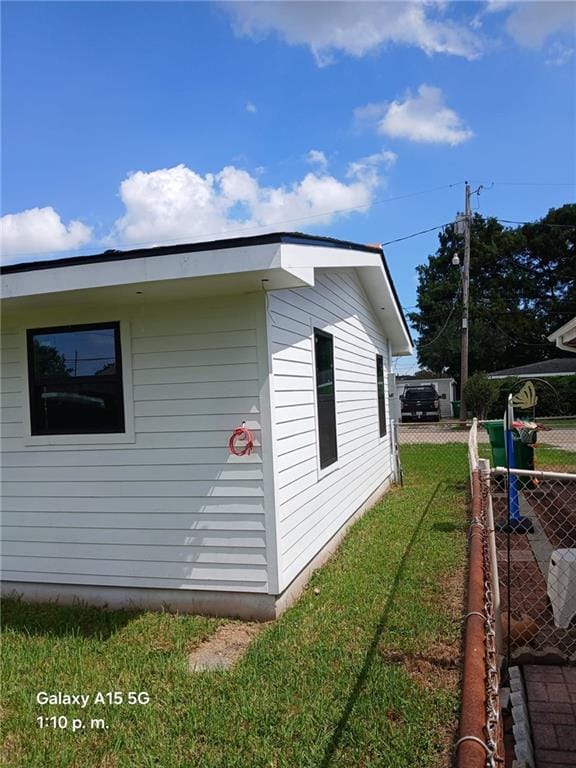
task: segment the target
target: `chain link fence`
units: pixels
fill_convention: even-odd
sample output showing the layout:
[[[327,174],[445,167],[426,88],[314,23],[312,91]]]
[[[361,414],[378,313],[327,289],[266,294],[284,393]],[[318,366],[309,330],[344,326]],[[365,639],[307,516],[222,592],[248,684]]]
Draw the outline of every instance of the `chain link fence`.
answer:
[[[493,539],[500,596],[498,631],[501,636],[501,649],[510,662],[545,660],[576,663],[576,417],[535,418],[536,429],[519,426],[514,433],[515,457],[521,456],[518,469],[507,471],[504,444],[494,446],[490,439],[503,434],[502,422],[474,422],[473,434],[454,420],[437,423],[397,424],[400,461],[408,452],[416,452],[427,461],[431,475],[439,471],[441,455],[444,462],[448,453],[453,459],[454,472],[463,477],[467,461],[485,471],[481,472],[483,497],[494,518]]]
[[[566,472],[513,470],[509,473],[491,469],[489,487],[495,522],[495,535],[500,586],[502,625],[508,659],[532,661],[539,659],[576,663],[576,474]]]

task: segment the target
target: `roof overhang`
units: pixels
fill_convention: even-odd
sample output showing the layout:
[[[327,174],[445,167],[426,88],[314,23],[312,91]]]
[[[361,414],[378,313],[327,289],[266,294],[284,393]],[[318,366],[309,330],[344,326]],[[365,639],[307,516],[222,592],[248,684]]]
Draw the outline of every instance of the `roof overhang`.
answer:
[[[505,379],[509,378],[526,379],[534,379],[555,377],[574,376],[574,371],[567,371],[563,372],[558,372],[523,373],[495,374],[487,374],[487,377],[491,379]]]
[[[571,352],[576,353],[576,316],[562,326],[549,336],[548,340],[556,344],[556,346],[560,349]]]
[[[326,268],[355,268],[369,300],[391,342],[393,355],[412,354],[412,341],[381,249],[322,238],[281,234],[209,243],[100,254],[96,256],[27,263],[3,268],[0,283],[4,311],[25,311],[32,308],[101,303],[134,303],[142,301],[143,296],[150,300],[171,300],[314,286],[315,270]]]

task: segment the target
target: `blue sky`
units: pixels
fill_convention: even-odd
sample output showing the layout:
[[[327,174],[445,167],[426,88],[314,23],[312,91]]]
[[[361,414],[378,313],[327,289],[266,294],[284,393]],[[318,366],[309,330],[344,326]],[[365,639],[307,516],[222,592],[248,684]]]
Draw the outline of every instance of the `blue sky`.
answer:
[[[384,242],[450,221],[463,205],[463,180],[488,187],[478,201],[482,214],[523,221],[544,216],[548,209],[573,200],[576,180],[575,119],[576,68],[574,30],[576,6],[570,2],[379,3],[3,2],[3,249],[6,262],[101,251],[105,248],[203,239],[269,230],[299,230],[365,242]],[[437,249],[435,232],[386,247],[387,257],[404,307],[415,304],[415,267]],[[402,371],[415,365],[409,359],[398,364]]]

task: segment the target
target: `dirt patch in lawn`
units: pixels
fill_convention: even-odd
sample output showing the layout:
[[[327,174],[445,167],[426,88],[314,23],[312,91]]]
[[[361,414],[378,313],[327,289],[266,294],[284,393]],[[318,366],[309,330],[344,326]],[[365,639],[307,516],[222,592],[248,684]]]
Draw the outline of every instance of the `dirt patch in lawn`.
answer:
[[[266,625],[262,623],[230,623],[221,627],[208,639],[190,653],[188,657],[188,668],[190,672],[196,672],[227,669],[237,663],[245,653],[253,640],[263,629]]]
[[[378,651],[384,663],[401,665],[412,679],[419,687],[432,691],[443,690],[449,692],[457,691],[461,685],[462,657],[461,633],[449,631],[443,639],[430,640],[422,650],[411,652],[382,648]],[[443,575],[443,588],[441,596],[437,594],[429,594],[428,599],[433,602],[442,605],[448,622],[460,627],[465,610],[465,586],[467,569],[462,565],[451,569],[449,573]],[[446,766],[451,764],[451,757],[456,737],[457,723],[455,719],[440,730],[440,749],[437,762],[433,766]],[[386,712],[388,719],[393,720],[394,714]]]
[[[388,664],[400,664],[405,668],[412,679],[423,687],[432,688],[452,688],[456,686],[460,669],[460,660],[458,651],[456,655],[448,648],[440,646],[425,653],[419,653],[381,652],[381,658]]]

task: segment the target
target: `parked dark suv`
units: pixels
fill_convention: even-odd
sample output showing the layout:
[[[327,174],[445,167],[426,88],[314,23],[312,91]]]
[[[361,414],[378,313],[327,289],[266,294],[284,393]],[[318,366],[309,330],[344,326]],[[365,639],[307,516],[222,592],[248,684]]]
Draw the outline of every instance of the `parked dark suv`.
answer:
[[[445,399],[445,395],[440,396],[433,385],[414,385],[406,386],[403,394],[400,398],[401,402],[401,422],[421,420],[439,421],[441,417],[440,406],[440,399]]]

